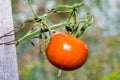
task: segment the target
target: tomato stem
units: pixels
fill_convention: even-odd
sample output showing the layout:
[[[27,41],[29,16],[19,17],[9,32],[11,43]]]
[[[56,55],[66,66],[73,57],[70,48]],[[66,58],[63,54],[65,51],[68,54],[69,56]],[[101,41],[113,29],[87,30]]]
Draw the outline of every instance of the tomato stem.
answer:
[[[28,0],[28,3],[31,9],[34,16],[35,17],[37,17],[37,15],[32,6],[32,4],[31,0]]]
[[[69,23],[66,21],[66,22],[58,24],[54,24],[56,25],[51,26],[51,30],[54,30],[62,28],[69,24],[73,24],[76,22],[74,21],[69,21]],[[78,20],[79,23],[86,22],[86,19],[81,19],[83,20]]]
[[[60,68],[58,71],[58,78],[60,78],[62,71]]]
[[[36,25],[37,29],[34,31],[30,30],[27,34],[18,40],[16,42],[16,46],[17,46],[23,42],[35,36],[36,35],[40,34],[42,31],[39,25]]]
[[[64,27],[68,24],[72,24],[76,22],[75,21],[71,21],[68,23],[67,24],[67,20],[66,22],[58,24],[56,24],[52,26],[51,26],[49,30],[47,29],[46,29],[42,31],[42,28],[41,30],[40,25],[36,25],[34,26],[38,28],[34,31],[31,31],[31,30],[23,37],[18,40],[17,39],[16,46],[17,46],[21,43],[27,40],[28,40],[36,35],[40,35],[42,32],[46,32],[50,30],[51,30],[51,34],[52,32],[53,31],[57,29],[63,28]],[[82,19],[84,20],[78,20],[79,23],[84,22],[86,22],[86,19]],[[48,25],[48,27],[49,27],[49,26]],[[34,28],[34,27],[33,26],[33,28]]]
[[[58,12],[56,11],[60,12],[59,11],[63,12],[67,12],[71,10],[76,9],[84,5],[84,2],[80,2],[82,3],[72,5],[72,6],[67,5],[63,5],[57,6],[50,10],[50,12]]]
[[[87,15],[87,19],[88,19],[86,23],[84,24],[80,30],[80,32],[79,30],[76,34],[76,37],[79,38],[85,31],[93,22],[93,17],[89,15]]]
[[[16,46],[25,41],[31,39],[29,38],[33,38],[34,36],[42,34],[44,32],[50,31],[49,32],[51,36],[52,34],[52,32],[58,29],[63,29],[67,26],[71,28],[72,28],[72,32],[70,32],[71,34],[72,35],[76,37],[80,37],[84,32],[88,26],[90,26],[93,21],[93,18],[89,17],[89,15],[87,15],[85,19],[79,20],[78,21],[77,8],[78,8],[83,5],[84,5],[84,3],[76,4],[72,6],[64,5],[58,6],[50,10],[53,11],[51,10],[55,11],[53,10],[58,11],[62,11],[58,9],[63,9],[62,13],[63,12],[70,11],[71,14],[70,15],[66,21],[62,23],[57,24],[50,26],[48,24],[47,18],[47,14],[45,14],[41,16],[37,16],[37,15],[32,6],[32,4],[31,0],[28,0],[28,2],[32,11],[32,12],[34,15],[34,17],[33,18],[29,18],[24,21],[21,26],[24,28],[25,23],[28,22],[34,22],[35,25],[31,28],[33,29],[30,29],[28,33],[24,36],[18,40],[17,39]],[[79,32],[78,27],[79,23],[84,23],[84,25],[82,27],[80,31]],[[75,18],[74,19],[74,20],[71,19]]]

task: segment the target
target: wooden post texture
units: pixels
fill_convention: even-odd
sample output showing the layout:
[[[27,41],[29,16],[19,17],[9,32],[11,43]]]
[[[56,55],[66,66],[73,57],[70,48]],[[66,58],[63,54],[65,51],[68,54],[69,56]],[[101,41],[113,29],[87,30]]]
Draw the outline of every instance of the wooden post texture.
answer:
[[[2,44],[1,46],[0,44],[0,80],[18,80],[18,73],[17,62],[16,49],[15,44],[9,45]],[[13,30],[14,29],[13,24],[12,13],[11,4],[11,0],[0,0],[0,37],[5,34]],[[14,35],[12,36],[8,36],[1,38],[0,39],[0,43],[3,43],[14,40]],[[11,33],[14,34],[14,33],[15,32]]]

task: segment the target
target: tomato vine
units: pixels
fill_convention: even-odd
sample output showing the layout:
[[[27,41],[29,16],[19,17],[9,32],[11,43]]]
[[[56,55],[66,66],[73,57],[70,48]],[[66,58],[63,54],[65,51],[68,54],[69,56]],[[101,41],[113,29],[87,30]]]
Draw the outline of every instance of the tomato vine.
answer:
[[[40,16],[37,15],[32,6],[31,0],[28,0],[29,5],[34,16],[34,17],[26,19],[23,23],[22,22],[21,28],[24,28],[26,23],[29,22],[34,22],[34,23],[33,27],[29,30],[27,34],[18,40],[16,42],[16,46],[17,46],[23,42],[32,38],[37,35],[40,35],[45,32],[49,32],[51,36],[53,32],[59,29],[66,29],[67,32],[73,36],[79,38],[84,32],[92,23],[93,21],[93,17],[88,14],[86,16],[84,19],[79,19],[78,17],[78,13],[77,15],[78,8],[82,7],[84,4],[83,2],[78,4],[75,4],[71,6],[67,5],[60,5],[53,8],[49,10],[47,14],[44,14]],[[55,24],[51,26],[49,26],[48,21],[47,15],[48,16],[49,14],[53,14],[51,13],[68,13],[70,14],[66,21],[62,23]],[[79,31],[78,26],[79,28],[79,23],[82,23],[83,24],[81,29]]]

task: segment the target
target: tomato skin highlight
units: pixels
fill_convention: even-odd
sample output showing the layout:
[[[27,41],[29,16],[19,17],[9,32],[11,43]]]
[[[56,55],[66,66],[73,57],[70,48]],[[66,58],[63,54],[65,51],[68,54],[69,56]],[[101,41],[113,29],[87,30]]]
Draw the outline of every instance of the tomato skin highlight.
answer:
[[[58,33],[54,33],[49,44],[48,45],[47,49],[46,50],[46,55],[49,62],[58,68],[60,68],[60,69],[69,71],[74,70],[79,68],[86,62],[88,55],[88,50],[86,45],[82,40],[75,38],[68,34]]]

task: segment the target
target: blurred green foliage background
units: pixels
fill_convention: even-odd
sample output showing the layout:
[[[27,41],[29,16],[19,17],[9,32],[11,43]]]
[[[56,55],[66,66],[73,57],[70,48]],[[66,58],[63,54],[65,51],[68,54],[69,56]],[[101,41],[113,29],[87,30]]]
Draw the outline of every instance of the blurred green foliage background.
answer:
[[[80,18],[83,18],[86,13],[91,13],[94,18],[94,22],[81,37],[86,43],[88,46],[89,52],[89,56],[87,62],[80,69],[73,71],[63,71],[61,76],[59,80],[120,80],[120,11],[119,13],[120,7],[120,1],[118,0],[32,0],[34,9],[36,10],[39,15],[43,14],[47,12],[47,9],[51,9],[53,7],[57,5],[63,4],[67,4],[71,5],[76,3],[85,2],[85,6],[82,7],[78,12]],[[49,63],[45,57],[45,55],[40,53],[40,51],[37,51],[30,43],[30,41],[27,41],[22,44],[20,44],[17,48],[18,62],[19,74],[20,80],[58,80],[57,76],[58,70],[58,69],[53,66]],[[30,17],[34,17],[28,5],[27,0],[12,0],[13,15],[14,23],[15,26],[20,26],[21,23],[26,19]],[[58,23],[59,22],[60,22],[63,18],[64,20],[66,15],[58,15],[54,14],[56,15],[50,15],[49,18],[50,24]],[[30,27],[31,24],[28,23],[25,28],[20,30],[16,31],[16,39],[18,39],[22,37],[27,32]],[[40,46],[35,47],[39,50]],[[42,43],[43,42],[39,43],[42,44]],[[44,50],[41,51],[44,52]]]

